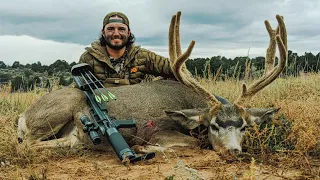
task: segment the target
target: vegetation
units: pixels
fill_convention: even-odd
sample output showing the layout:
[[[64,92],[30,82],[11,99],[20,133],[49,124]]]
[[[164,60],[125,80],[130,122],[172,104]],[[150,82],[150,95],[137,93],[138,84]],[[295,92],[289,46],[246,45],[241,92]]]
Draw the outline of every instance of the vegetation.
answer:
[[[73,79],[71,77],[70,68],[77,63],[74,62],[70,64],[64,60],[58,60],[50,65],[43,65],[39,62],[30,64],[22,65],[19,61],[15,61],[11,66],[6,64],[2,61],[0,61],[0,84],[11,82],[11,86],[12,91],[23,91],[32,90],[36,87],[42,87],[51,88],[53,83],[59,82],[57,83],[60,85],[66,86],[72,83]],[[210,58],[199,58],[191,59],[186,62],[188,68],[192,74],[207,78],[211,75],[218,75],[219,80],[223,80],[230,78],[243,79],[246,73],[252,78],[261,75],[264,69],[264,64],[265,58],[263,57],[250,58],[246,57],[236,57],[233,59],[220,56],[214,56]],[[320,72],[320,52],[316,55],[307,52],[303,55],[300,56],[296,53],[289,50],[288,53],[288,65],[284,74],[291,76],[298,76],[300,72]],[[249,71],[245,72],[247,66],[251,67]]]
[[[0,61],[0,84],[6,84],[11,82],[11,92],[20,91],[24,91],[24,92],[35,89],[35,87],[39,87],[52,88],[53,85],[57,83],[63,86],[67,86],[73,82],[70,71],[71,67],[77,63],[74,62],[70,64],[64,60],[57,60],[52,64],[48,66],[47,65],[43,65],[39,62],[36,63],[23,65],[16,61],[10,66],[5,64],[4,62]]]
[[[247,57],[237,57],[233,59],[228,58],[221,56],[215,56],[210,58],[199,58],[188,60],[186,63],[188,68],[193,74],[197,74],[202,77],[207,77],[211,74],[220,74],[218,78],[223,80],[230,77],[235,78],[244,78],[246,68],[248,65],[252,68],[247,73],[252,77],[257,76],[263,74],[265,61],[265,57],[257,57],[251,59]],[[293,53],[290,49],[288,52],[288,64],[284,74],[291,76],[298,76],[300,72],[320,72],[320,52],[316,55],[307,52],[303,55],[299,56],[297,53]]]
[[[289,76],[280,78],[256,95],[249,105],[256,107],[282,107],[272,122],[265,123],[258,127],[249,128],[246,134],[243,157],[237,157],[236,161],[222,155],[220,160],[207,159],[203,159],[201,163],[196,161],[191,161],[188,167],[182,165],[180,159],[175,167],[190,170],[201,170],[206,163],[207,168],[221,168],[213,170],[221,177],[226,177],[226,175],[220,175],[226,172],[227,167],[216,167],[216,163],[229,162],[229,166],[235,164],[243,162],[239,166],[250,166],[248,170],[231,176],[227,174],[230,180],[236,177],[240,179],[254,179],[261,163],[280,169],[289,170],[295,169],[295,174],[290,177],[296,179],[313,178],[320,178],[319,169],[320,146],[320,136],[319,132],[320,124],[320,88],[319,84],[320,80],[320,73],[304,73],[297,77]],[[66,158],[77,158],[82,159],[81,162],[88,162],[87,157],[91,156],[92,152],[67,150],[59,148],[55,150],[37,150],[31,147],[19,145],[17,141],[16,129],[18,116],[32,103],[38,98],[50,91],[45,88],[36,88],[27,92],[11,93],[11,84],[0,87],[0,122],[2,125],[0,128],[0,161],[2,166],[7,168],[0,169],[0,174],[5,174],[13,179],[20,177],[27,177],[30,179],[46,179],[47,173],[47,167],[40,165],[47,162],[61,162]],[[218,95],[222,96],[231,101],[235,100],[240,93],[242,81],[237,79],[229,78],[222,81],[212,78],[207,78],[197,77],[202,85]],[[95,172],[104,173],[105,177],[109,177],[103,169],[96,169]],[[52,89],[62,88],[57,83]],[[32,167],[39,167],[37,174]],[[276,175],[283,178],[287,177],[280,173]],[[176,174],[167,177],[175,179]],[[254,80],[250,79],[246,82],[249,84]],[[96,159],[96,155],[91,159]],[[76,170],[81,172],[85,170]],[[132,170],[131,173],[136,171]]]

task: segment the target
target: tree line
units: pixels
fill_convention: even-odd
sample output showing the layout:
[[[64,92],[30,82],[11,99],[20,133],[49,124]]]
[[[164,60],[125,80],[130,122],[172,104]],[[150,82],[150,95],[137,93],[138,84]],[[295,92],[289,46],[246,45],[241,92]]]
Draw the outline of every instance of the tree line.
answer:
[[[0,69],[29,69],[33,71],[33,72],[37,72],[42,73],[47,72],[49,76],[50,75],[53,75],[53,73],[60,72],[64,72],[69,71],[69,69],[77,63],[73,62],[70,65],[67,61],[58,59],[53,64],[49,65],[42,65],[41,62],[34,63],[30,64],[28,63],[25,65],[19,63],[21,62],[17,61],[13,61],[15,62],[10,66],[11,65],[7,65],[2,61],[0,61]]]
[[[0,85],[11,81],[12,90],[32,90],[35,86],[48,87],[52,86],[52,83],[57,83],[60,85],[67,86],[73,82],[70,71],[72,66],[76,65],[75,61],[69,64],[67,61],[58,59],[50,65],[43,65],[39,62],[30,64],[22,65],[19,61],[15,61],[12,65],[8,65],[1,61],[0,62]],[[259,76],[263,73],[264,67],[265,57],[260,56],[255,58],[243,57],[227,58],[223,56],[214,56],[210,58],[199,58],[189,59],[186,63],[187,67],[192,74],[202,77],[209,78],[212,76],[219,74],[218,78],[221,80],[228,78],[237,78],[241,79],[245,76],[246,70],[250,69],[249,74],[254,77]],[[288,50],[288,63],[285,71],[285,75],[296,76],[301,72],[320,72],[320,52],[315,55],[310,52],[305,52],[303,56]]]
[[[11,89],[14,93],[14,91],[25,91],[32,90],[36,87],[50,88],[54,85],[60,85],[67,86],[73,82],[70,71],[72,66],[76,65],[75,61],[69,64],[67,61],[58,59],[50,65],[42,65],[41,62],[23,65],[19,61],[15,61],[11,66],[6,64],[2,61],[0,61],[0,84],[6,84],[11,82]]]
[[[220,79],[224,79],[229,77],[236,78],[243,78],[247,67],[250,66],[250,74],[253,76],[258,76],[262,74],[264,70],[265,62],[265,57],[260,56],[255,58],[241,57],[236,57],[233,59],[222,56],[215,56],[210,58],[197,58],[188,60],[186,63],[188,69],[193,75],[197,75],[201,77],[208,77],[210,73],[213,75],[220,73],[219,76]],[[288,60],[286,68],[284,71],[286,75],[293,76],[298,76],[302,72],[306,73],[309,72],[320,72],[320,52],[315,55],[310,52],[305,52],[305,54],[300,56],[290,50],[288,52]],[[276,57],[276,65],[278,59]]]

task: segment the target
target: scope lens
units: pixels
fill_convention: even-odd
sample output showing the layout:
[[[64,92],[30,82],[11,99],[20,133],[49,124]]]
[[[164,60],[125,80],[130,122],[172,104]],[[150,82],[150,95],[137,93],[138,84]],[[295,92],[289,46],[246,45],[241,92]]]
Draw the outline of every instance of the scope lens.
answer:
[[[83,125],[85,125],[89,122],[90,122],[88,117],[85,115],[84,115],[80,117],[80,119]]]
[[[94,145],[100,144],[101,143],[101,139],[96,131],[90,131],[89,135]]]

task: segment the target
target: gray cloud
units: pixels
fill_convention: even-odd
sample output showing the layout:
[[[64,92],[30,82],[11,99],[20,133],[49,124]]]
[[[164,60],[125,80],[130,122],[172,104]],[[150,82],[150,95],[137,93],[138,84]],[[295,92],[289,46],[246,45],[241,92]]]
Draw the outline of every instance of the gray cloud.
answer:
[[[313,51],[317,53],[319,49],[317,44],[320,40],[320,11],[320,1],[307,0],[303,1],[295,0],[274,0],[264,1],[248,0],[244,1],[228,0],[204,0],[200,1],[186,0],[164,0],[160,1],[154,0],[109,0],[91,1],[79,0],[75,2],[60,0],[31,0],[26,3],[16,0],[1,2],[0,11],[0,35],[6,38],[16,36],[21,37],[25,35],[39,39],[33,43],[48,40],[82,46],[88,45],[99,36],[102,26],[102,20],[107,13],[113,11],[122,11],[129,17],[131,30],[137,37],[136,43],[155,50],[158,54],[166,54],[168,28],[171,16],[179,10],[182,10],[181,29],[182,46],[186,47],[191,40],[196,40],[196,47],[192,55],[206,56],[223,55],[228,57],[245,56],[250,46],[252,52],[251,56],[258,55],[264,56],[269,39],[263,21],[268,19],[274,29],[277,23],[274,15],[279,14],[284,16],[288,32],[289,49],[299,53]]]

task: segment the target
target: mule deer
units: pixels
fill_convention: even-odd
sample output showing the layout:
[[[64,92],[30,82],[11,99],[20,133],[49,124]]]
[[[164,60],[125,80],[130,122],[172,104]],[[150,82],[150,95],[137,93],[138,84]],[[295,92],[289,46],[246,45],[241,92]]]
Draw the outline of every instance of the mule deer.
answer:
[[[272,118],[277,108],[264,109],[252,108],[245,108],[246,101],[277,78],[284,68],[287,58],[287,35],[285,25],[282,17],[277,15],[278,26],[274,31],[267,20],[265,25],[270,37],[270,43],[266,53],[265,70],[264,76],[248,87],[244,83],[241,95],[233,104],[223,99],[219,101],[215,96],[199,84],[186,69],[185,62],[191,53],[195,42],[191,42],[186,52],[182,55],[180,44],[180,11],[172,17],[169,32],[169,54],[173,73],[178,81],[166,80],[160,80],[133,85],[109,88],[108,90],[117,96],[117,100],[105,103],[111,117],[118,119],[126,119],[133,118],[137,120],[136,128],[126,129],[120,129],[120,131],[130,145],[134,145],[135,151],[143,153],[160,150],[174,146],[198,147],[198,140],[187,133],[202,124],[208,128],[208,140],[216,151],[227,150],[234,152],[242,152],[241,144],[245,127],[255,124],[259,124]],[[108,140],[102,139],[101,145],[94,145],[82,130],[81,116],[85,114],[89,116],[89,108],[86,102],[86,98],[81,90],[74,88],[62,88],[41,97],[22,114],[18,121],[18,135],[19,141],[40,147],[73,146],[80,144],[86,145],[96,149],[109,149]],[[278,65],[274,67],[276,44],[278,44],[280,55]]]

